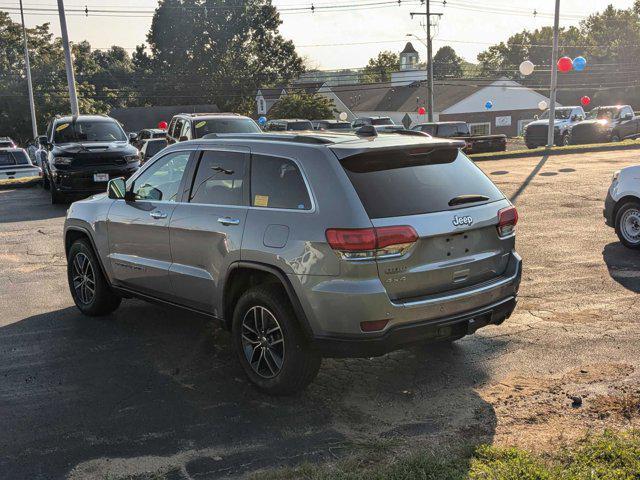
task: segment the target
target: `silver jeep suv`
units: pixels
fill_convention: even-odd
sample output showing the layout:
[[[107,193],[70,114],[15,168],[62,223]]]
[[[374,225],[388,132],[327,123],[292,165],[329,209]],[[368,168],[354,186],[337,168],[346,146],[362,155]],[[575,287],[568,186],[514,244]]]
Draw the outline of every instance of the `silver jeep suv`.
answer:
[[[322,357],[375,356],[413,344],[455,340],[486,325],[502,323],[514,311],[521,275],[521,260],[514,249],[517,211],[498,189],[460,150],[464,142],[397,134],[375,134],[365,137],[354,134],[232,134],[171,145],[155,156],[128,180],[111,179],[106,193],[70,205],[64,231],[70,291],[78,308],[87,315],[106,315],[117,308],[122,298],[137,297],[174,305],[209,315],[229,329],[244,371],[253,383],[270,394],[288,394],[304,388],[317,375]]]

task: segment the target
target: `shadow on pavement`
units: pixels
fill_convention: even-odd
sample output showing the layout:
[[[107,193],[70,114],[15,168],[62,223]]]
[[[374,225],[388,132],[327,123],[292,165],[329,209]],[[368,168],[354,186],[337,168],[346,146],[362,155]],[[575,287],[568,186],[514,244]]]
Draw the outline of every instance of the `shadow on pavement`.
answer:
[[[64,217],[69,205],[52,205],[50,201],[49,192],[45,191],[39,185],[35,186],[0,190],[0,223],[6,223],[30,221]]]
[[[614,242],[605,246],[603,252],[603,258],[607,266],[610,276],[618,283],[627,289],[640,294],[640,251],[629,249],[619,242]]]
[[[446,435],[484,443],[492,439],[496,423],[494,411],[474,390],[488,378],[482,360],[503,345],[486,337],[467,339],[449,347],[396,352],[376,359],[325,360],[318,378],[304,393],[281,399],[261,394],[248,384],[232,350],[229,335],[208,320],[194,315],[129,299],[112,316],[101,319],[83,317],[74,307],[34,316],[0,328],[0,397],[0,478],[61,478],[72,472],[71,478],[109,478],[110,459],[121,458],[133,472],[149,466],[140,457],[155,456],[158,469],[170,465],[173,478],[183,478],[181,471],[198,478],[214,478],[241,474],[261,468],[337,458],[356,440],[397,438],[412,441]]]
[[[520,186],[513,194],[510,198],[510,201],[515,204],[518,198],[524,191],[540,171],[544,165],[547,161],[549,157],[548,155],[544,155],[528,176]]]

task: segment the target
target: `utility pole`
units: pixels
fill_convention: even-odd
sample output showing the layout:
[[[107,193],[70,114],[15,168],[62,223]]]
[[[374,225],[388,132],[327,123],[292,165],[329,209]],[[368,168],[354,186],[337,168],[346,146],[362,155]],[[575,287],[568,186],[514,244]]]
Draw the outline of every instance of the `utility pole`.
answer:
[[[427,88],[428,92],[427,99],[427,106],[428,122],[434,122],[433,112],[435,104],[434,95],[434,80],[433,71],[432,50],[431,19],[432,16],[442,17],[442,13],[432,13],[430,9],[430,0],[425,0],[426,6],[426,13],[418,12],[411,12],[410,15],[412,19],[414,15],[423,16],[423,14],[426,18],[427,48]]]
[[[62,39],[65,57],[66,73],[70,98],[71,112],[74,117],[79,115],[78,103],[75,85],[75,81],[72,61],[68,38],[67,28],[63,0],[58,0],[58,8],[60,20],[61,32]]]
[[[30,109],[32,128],[33,138],[36,139],[38,135],[37,128],[37,122],[35,112],[35,106],[33,92],[33,88],[30,67],[27,36],[24,18],[23,7],[22,0],[20,0],[20,8],[23,36],[25,63],[25,68],[27,80]]]
[[[557,65],[558,57],[559,29],[560,0],[556,0],[555,7],[554,30],[552,55],[551,64],[551,81],[548,131],[547,148],[551,148],[554,144],[555,124],[555,114],[557,87],[557,81],[558,69]]]

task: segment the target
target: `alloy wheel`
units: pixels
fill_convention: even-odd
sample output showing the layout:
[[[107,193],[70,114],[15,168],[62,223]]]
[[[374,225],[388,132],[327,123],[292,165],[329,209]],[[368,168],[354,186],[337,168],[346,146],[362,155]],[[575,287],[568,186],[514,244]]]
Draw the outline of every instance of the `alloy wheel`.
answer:
[[[73,260],[73,286],[76,296],[81,303],[87,305],[91,303],[95,295],[95,290],[96,286],[95,281],[95,276],[92,264],[88,256],[83,253],[78,253]]]
[[[260,306],[254,306],[247,311],[242,320],[241,339],[243,352],[247,361],[255,373],[264,378],[273,378],[279,374],[283,365],[285,352],[284,337],[282,329],[275,316],[267,308]]]
[[[640,243],[640,210],[636,208],[628,208],[623,214],[620,220],[620,231],[622,235],[629,243],[634,244]]]

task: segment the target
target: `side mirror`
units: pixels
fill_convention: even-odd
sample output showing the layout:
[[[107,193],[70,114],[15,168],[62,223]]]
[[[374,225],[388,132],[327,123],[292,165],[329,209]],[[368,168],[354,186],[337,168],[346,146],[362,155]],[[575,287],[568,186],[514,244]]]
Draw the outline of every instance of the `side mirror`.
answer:
[[[534,120],[538,120],[539,119],[539,115],[537,114],[534,115]]]
[[[180,139],[179,140],[180,142],[187,141],[189,140],[187,136],[182,136],[178,138]]]
[[[111,199],[125,199],[126,195],[126,185],[125,181],[123,177],[118,177],[120,178],[111,179],[108,183],[107,189],[108,193],[108,197]]]
[[[46,135],[42,135],[37,137],[37,143],[41,145],[43,147],[47,147],[49,142]]]
[[[138,134],[135,132],[130,132],[129,135],[129,141],[131,142],[135,141],[138,137]]]

